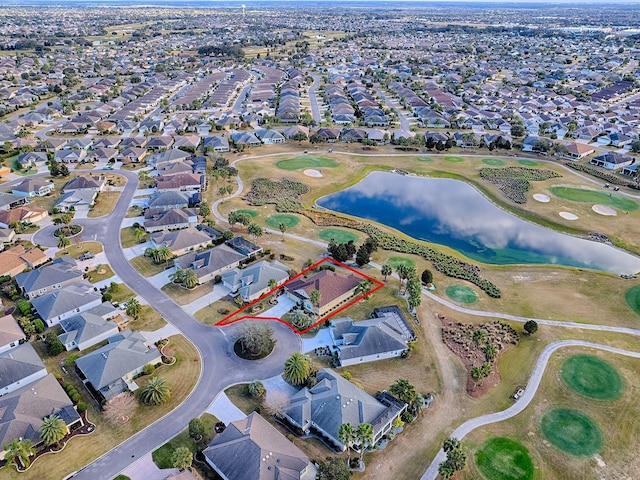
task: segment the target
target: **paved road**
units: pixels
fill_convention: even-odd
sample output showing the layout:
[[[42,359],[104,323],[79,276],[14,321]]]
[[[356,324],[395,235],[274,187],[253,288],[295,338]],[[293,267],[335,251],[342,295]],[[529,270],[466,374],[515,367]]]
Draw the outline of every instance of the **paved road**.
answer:
[[[410,131],[410,124],[408,120],[402,111],[394,106],[393,104],[380,88],[376,87],[375,90],[380,97],[391,110],[395,111],[398,117],[400,124],[400,129],[403,131]]]
[[[313,84],[309,87],[308,92],[311,111],[313,120],[314,120],[318,126],[322,122],[322,117],[320,113],[316,91],[316,90],[319,85],[321,80],[320,76],[316,74],[312,74],[313,80],[314,78]]]
[[[461,440],[473,430],[486,425],[503,421],[515,416],[523,411],[533,399],[536,393],[547,365],[553,353],[562,348],[580,347],[597,349],[634,358],[640,358],[640,352],[629,351],[595,343],[576,340],[565,340],[551,343],[543,349],[535,365],[524,395],[510,407],[502,411],[478,417],[465,422],[452,432],[450,436]],[[420,480],[435,480],[438,475],[438,465],[446,459],[446,455],[441,448]]]
[[[253,79],[251,83],[247,84],[240,92],[237,98],[232,107],[232,113],[238,115],[242,112],[242,103],[246,98],[250,89],[252,88],[253,84]]]
[[[292,352],[301,350],[301,338],[285,326],[272,321],[277,341],[275,351],[268,357],[260,361],[251,362],[240,359],[232,353],[233,342],[241,326],[231,326],[220,329],[204,325],[185,313],[176,303],[152,285],[133,268],[124,255],[120,242],[119,228],[138,184],[137,174],[120,170],[119,173],[127,178],[128,182],[114,210],[110,215],[96,219],[81,220],[87,234],[95,235],[103,244],[106,256],[114,272],[138,295],[154,308],[196,346],[202,359],[202,372],[197,385],[184,402],[163,418],[135,435],[82,469],[73,478],[91,480],[114,477],[134,460],[153,450],[183,430],[191,418],[198,416],[206,410],[216,395],[229,385],[258,378],[268,378],[281,373],[284,361]],[[42,238],[38,237],[38,241],[43,241],[47,231],[43,228]]]

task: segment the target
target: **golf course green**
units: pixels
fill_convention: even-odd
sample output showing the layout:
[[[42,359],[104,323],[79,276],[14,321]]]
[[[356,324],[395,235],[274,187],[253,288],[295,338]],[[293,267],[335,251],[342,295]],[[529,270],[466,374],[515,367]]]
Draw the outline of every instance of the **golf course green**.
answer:
[[[531,160],[524,159],[520,159],[518,162],[521,164],[519,165],[530,167],[538,166],[538,162]]]
[[[586,397],[598,400],[613,400],[617,398],[622,394],[624,387],[623,379],[613,366],[607,362],[593,355],[580,354],[571,356],[563,362],[561,370],[561,378],[567,386],[579,394]]]
[[[268,226],[274,229],[279,229],[282,223],[288,229],[295,227],[300,221],[298,217],[294,215],[288,214],[277,214],[268,217],[265,222]]]
[[[629,289],[625,293],[625,300],[628,306],[636,313],[640,316],[640,284]]]
[[[236,213],[249,215],[252,218],[256,218],[258,215],[258,211],[251,209],[240,209],[235,211]]]
[[[450,285],[445,290],[446,295],[453,300],[459,303],[470,304],[475,303],[478,299],[477,293],[470,288],[466,286],[462,285]]]
[[[488,480],[529,480],[533,478],[534,472],[534,466],[528,451],[524,446],[517,442],[508,438],[500,437],[494,437],[485,442],[477,451],[475,456],[476,464],[483,476]]]
[[[485,164],[492,166],[503,166],[507,164],[504,160],[493,158],[485,158],[481,161]]]
[[[464,162],[466,160],[462,157],[454,156],[445,156],[444,159],[449,162],[458,163]]]
[[[333,239],[337,243],[347,243],[348,241],[352,241],[356,242],[359,238],[358,235],[352,232],[335,228],[328,228],[320,231],[318,235],[324,241],[329,242]]]
[[[619,210],[632,211],[639,209],[638,203],[632,200],[619,195],[598,191],[566,187],[552,187],[548,190],[555,196],[568,200],[577,202],[586,203],[600,204],[609,206]]]
[[[338,167],[339,164],[334,160],[329,158],[312,156],[310,155],[304,155],[293,158],[279,161],[275,163],[275,167],[285,170],[294,170],[310,168],[317,168],[322,167],[333,168]]]
[[[399,257],[395,256],[397,257],[390,257],[386,263],[390,266],[395,270],[398,266],[403,265],[408,266],[415,267],[415,263],[412,259],[404,257]]]
[[[556,408],[549,411],[542,417],[541,424],[542,433],[547,440],[559,449],[569,454],[576,456],[592,456],[599,452],[603,446],[603,438],[601,430],[595,422],[587,415],[577,410],[566,408]]]

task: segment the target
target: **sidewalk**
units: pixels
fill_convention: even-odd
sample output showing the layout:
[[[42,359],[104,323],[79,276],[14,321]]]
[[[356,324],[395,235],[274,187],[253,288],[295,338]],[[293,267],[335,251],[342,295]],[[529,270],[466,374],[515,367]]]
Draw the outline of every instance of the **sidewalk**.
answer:
[[[208,306],[224,297],[230,293],[229,289],[221,284],[216,284],[213,291],[182,307],[183,310],[190,315],[192,315],[196,312]]]
[[[152,247],[151,241],[148,241],[143,243],[135,245],[135,246],[123,249],[123,252],[128,261],[129,260],[135,257],[143,255],[146,249]]]
[[[153,344],[159,340],[173,336],[171,335],[181,334],[175,326],[171,324],[168,324],[163,327],[157,330],[153,331],[142,331],[140,332],[145,338],[149,344]]]

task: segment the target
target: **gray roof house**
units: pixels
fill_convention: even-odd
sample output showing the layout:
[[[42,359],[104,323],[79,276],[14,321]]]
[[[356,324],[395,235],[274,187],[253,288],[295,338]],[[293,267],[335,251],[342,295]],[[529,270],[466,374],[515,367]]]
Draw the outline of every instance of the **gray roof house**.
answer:
[[[241,262],[247,258],[247,255],[241,253],[225,244],[224,244],[199,252],[190,252],[174,261],[176,269],[193,269],[198,277],[198,284],[204,283],[215,278],[215,276],[221,274],[227,270],[237,267]]]
[[[197,209],[177,208],[171,208],[167,209],[157,208],[148,208],[145,212],[144,228],[148,232],[158,232],[168,230],[173,230],[186,228],[196,226],[198,218]]]
[[[84,312],[61,321],[60,325],[65,332],[58,336],[67,351],[77,348],[80,351],[87,349],[118,333],[118,327],[116,323],[109,320],[118,315],[118,312],[114,306],[107,302],[105,302],[100,305]]]
[[[21,340],[25,338],[25,334],[24,333],[12,315],[6,315],[0,318],[0,353],[7,351],[17,346]]]
[[[413,331],[408,325],[402,316],[394,313],[390,313],[364,321],[355,322],[350,318],[332,319],[330,329],[330,335],[337,348],[338,358],[341,366],[345,366],[401,356],[407,349],[407,342],[414,339]]]
[[[163,209],[176,208],[180,209],[188,207],[190,203],[190,196],[186,193],[171,191],[160,192],[151,199],[148,205],[149,208],[165,208]]]
[[[175,256],[179,256],[195,250],[202,249],[211,242],[211,238],[207,234],[200,231],[194,227],[191,226],[185,229],[174,231],[161,231],[152,234],[150,239],[152,244],[156,248],[163,246],[167,246]]]
[[[0,192],[0,210],[9,210],[25,204],[27,201],[26,197],[9,193],[4,192]]]
[[[204,138],[204,150],[212,150],[220,153],[225,152],[229,152],[229,143],[228,138],[224,135],[216,135],[209,137]]]
[[[134,376],[142,372],[143,367],[148,364],[154,365],[161,362],[161,353],[157,348],[147,346],[145,339],[140,333],[124,330],[118,334],[108,339],[108,344],[76,360],[76,366],[80,374],[103,399],[107,401],[119,394],[127,390],[135,391],[138,387],[133,380]]]
[[[231,422],[225,430],[214,438],[203,452],[206,461],[224,480],[315,480],[317,470],[306,455],[256,412],[252,412],[249,416],[243,419]]]
[[[0,354],[0,396],[10,393],[25,385],[26,385],[47,375],[46,367],[31,344],[25,343]]]
[[[30,271],[18,274],[15,278],[19,289],[21,290],[26,298],[31,299],[50,293],[71,284],[82,280],[83,275],[74,259],[67,255],[55,260],[50,264]]]
[[[311,388],[305,387],[291,397],[289,405],[284,412],[284,418],[293,426],[305,433],[312,433],[319,436],[331,446],[344,451],[346,446],[338,439],[338,428],[344,423],[348,423],[355,427],[363,423],[368,423],[372,425],[374,432],[374,444],[378,442],[383,436],[391,430],[393,423],[407,407],[406,403],[399,400],[385,392],[377,399],[360,389],[331,369],[326,368],[319,371],[316,376],[317,384]]]
[[[72,179],[62,188],[65,193],[74,191],[85,190],[97,192],[101,192],[104,188],[106,184],[106,178],[101,175],[93,175],[89,176],[79,176]]]
[[[18,162],[26,169],[33,167],[39,168],[38,167],[46,165],[48,158],[46,152],[28,152],[21,154],[18,158]]]
[[[39,178],[27,178],[12,188],[11,192],[16,195],[27,197],[36,197],[48,195],[50,193],[54,190],[54,184],[50,181]]]
[[[64,193],[62,197],[57,201],[55,205],[60,211],[65,212],[69,211],[73,207],[74,210],[86,210],[94,204],[97,193],[96,191],[88,190],[75,190]]]
[[[39,316],[50,326],[57,324],[61,321],[74,315],[98,306],[102,304],[102,295],[93,285],[85,281],[80,281],[67,286],[53,292],[40,297],[34,298],[31,303]]]
[[[605,152],[591,159],[590,163],[592,164],[606,169],[615,170],[628,166],[636,162],[633,157],[617,153],[618,152]]]
[[[225,286],[230,289],[232,295],[237,294],[246,302],[252,301],[258,298],[263,294],[271,290],[269,283],[271,279],[275,280],[278,286],[282,285],[289,277],[289,267],[275,260],[270,262],[266,261],[261,261],[244,269],[235,268],[222,274],[222,281]]]
[[[10,393],[0,397],[0,446],[6,445],[17,438],[25,438],[31,440],[37,447],[40,443],[40,427],[44,418],[50,415],[56,415],[62,419],[69,430],[82,426],[83,422],[63,388],[53,374],[49,374],[27,385],[24,385]],[[5,452],[0,448],[0,458],[4,458]]]

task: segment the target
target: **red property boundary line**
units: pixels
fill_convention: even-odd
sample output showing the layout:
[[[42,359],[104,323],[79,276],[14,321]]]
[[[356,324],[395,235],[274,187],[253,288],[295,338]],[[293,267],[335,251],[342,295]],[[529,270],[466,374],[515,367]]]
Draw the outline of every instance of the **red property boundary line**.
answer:
[[[220,320],[214,325],[222,327],[236,323],[243,320],[263,320],[276,321],[285,325],[297,333],[301,335],[314,328],[318,325],[348,308],[358,302],[368,297],[384,286],[384,283],[330,257],[327,257],[320,260],[288,280],[283,284],[267,292],[257,299],[251,302]],[[372,290],[355,298],[336,310],[322,317],[310,326],[303,330],[299,330],[294,326],[277,317],[266,317],[247,315],[243,315],[235,319],[232,318],[257,303],[263,300],[288,284],[323,264],[328,262],[332,263],[351,272],[356,275],[372,282],[376,285]]]

